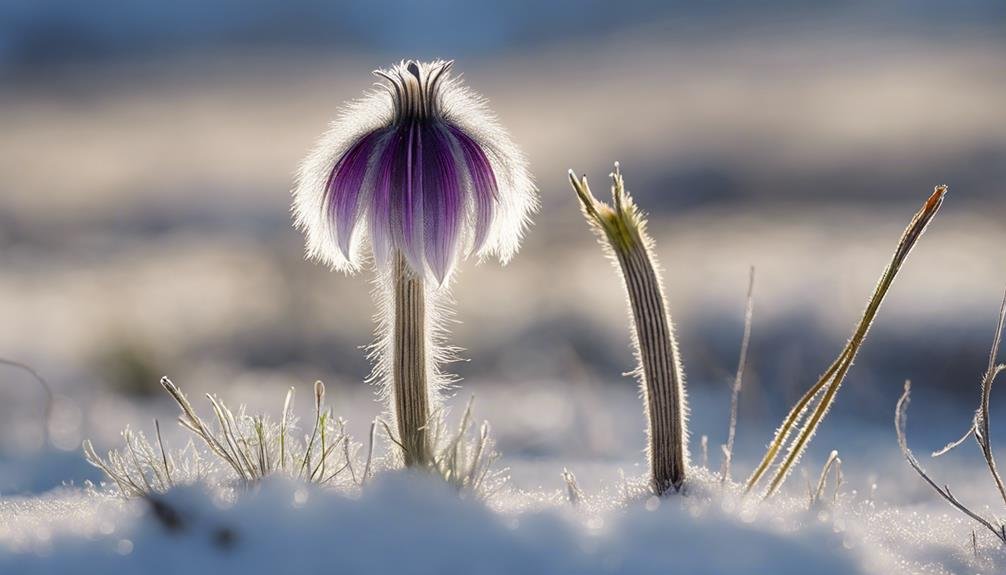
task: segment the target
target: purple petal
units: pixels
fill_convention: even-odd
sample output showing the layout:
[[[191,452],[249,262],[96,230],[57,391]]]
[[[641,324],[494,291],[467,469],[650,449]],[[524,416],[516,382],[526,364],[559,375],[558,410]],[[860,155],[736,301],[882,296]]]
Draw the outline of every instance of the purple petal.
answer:
[[[376,262],[381,266],[388,263],[391,250],[392,238],[394,237],[392,217],[392,201],[396,188],[400,189],[402,177],[399,159],[407,154],[407,129],[399,128],[390,133],[384,141],[384,148],[379,157],[378,162],[375,187],[369,215],[369,226],[371,233],[371,244]]]
[[[393,191],[398,193],[397,201],[393,200],[392,204],[395,226],[397,247],[403,252],[416,274],[424,275],[424,268],[421,250],[423,243],[423,207],[424,185],[422,138],[422,128],[416,121],[409,125],[406,155],[398,157],[399,171],[405,178]],[[404,165],[400,164],[404,159]]]
[[[349,258],[352,235],[356,227],[360,194],[366,175],[372,151],[382,132],[375,131],[369,133],[358,141],[337,161],[328,178],[324,203],[329,222],[333,223],[338,247],[345,257]]]
[[[463,155],[465,166],[472,183],[473,192],[475,203],[475,233],[473,251],[478,251],[484,244],[494,217],[494,212],[498,196],[498,187],[496,178],[490,162],[481,145],[462,130],[452,125],[448,125],[449,132],[455,139]]]
[[[438,125],[428,125],[422,130],[426,147],[423,166],[424,180],[424,212],[425,254],[427,263],[439,283],[443,282],[453,261],[463,209],[463,200],[454,156],[450,139],[445,130]]]

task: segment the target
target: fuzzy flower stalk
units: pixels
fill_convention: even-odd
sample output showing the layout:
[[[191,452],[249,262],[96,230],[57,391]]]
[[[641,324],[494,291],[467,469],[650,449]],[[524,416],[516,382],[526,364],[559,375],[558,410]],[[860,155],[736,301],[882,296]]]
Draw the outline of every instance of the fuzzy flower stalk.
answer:
[[[523,156],[481,98],[451,75],[452,61],[427,62],[407,61],[377,72],[377,88],[346,106],[301,165],[293,195],[293,210],[297,227],[305,233],[307,256],[342,272],[355,273],[371,261],[377,275],[375,297],[379,305],[377,339],[372,348],[373,380],[379,383],[396,427],[405,465],[429,466],[432,460],[431,431],[440,389],[450,380],[438,367],[451,356],[445,340],[444,318],[453,272],[460,260],[471,255],[479,259],[494,256],[505,264],[515,253],[538,200]]]
[[[651,471],[651,487],[656,494],[661,495],[672,489],[678,491],[684,483],[688,463],[686,418],[687,414],[683,369],[680,361],[672,323],[654,252],[654,244],[646,231],[646,221],[626,191],[617,162],[612,177],[612,206],[597,200],[590,191],[586,177],[579,178],[570,170],[569,179],[580,200],[583,214],[620,271],[626,287],[632,325],[632,333],[638,365],[636,373],[640,383],[648,425],[648,454]]]

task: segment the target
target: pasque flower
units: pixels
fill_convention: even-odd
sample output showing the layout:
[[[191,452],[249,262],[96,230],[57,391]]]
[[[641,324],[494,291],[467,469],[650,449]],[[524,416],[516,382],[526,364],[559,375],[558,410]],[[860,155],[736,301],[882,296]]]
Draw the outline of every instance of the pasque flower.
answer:
[[[346,107],[301,166],[293,194],[296,225],[305,232],[308,256],[341,271],[356,272],[371,255],[379,278],[378,300],[382,308],[375,351],[375,379],[385,384],[391,412],[395,413],[406,465],[429,464],[430,447],[427,430],[439,386],[445,381],[437,364],[448,356],[442,344],[444,332],[440,319],[448,284],[458,261],[465,256],[496,256],[505,264],[516,251],[538,201],[523,156],[489,110],[484,100],[451,75],[452,62],[438,61],[426,63],[409,60],[376,72],[378,88]]]
[[[306,232],[308,254],[344,272],[361,268],[367,243],[378,266],[389,266],[396,251],[402,253],[415,274],[445,282],[461,254],[496,255],[505,263],[516,251],[537,199],[522,155],[488,109],[484,100],[451,75],[452,62],[438,61],[427,63],[408,61],[377,72],[379,89],[348,105],[301,166],[293,207],[298,226]]]

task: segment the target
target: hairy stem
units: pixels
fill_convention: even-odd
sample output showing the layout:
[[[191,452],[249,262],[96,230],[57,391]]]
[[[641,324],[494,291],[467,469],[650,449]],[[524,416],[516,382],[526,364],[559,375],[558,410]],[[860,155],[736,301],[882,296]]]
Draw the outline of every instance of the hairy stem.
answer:
[[[682,368],[679,361],[673,329],[667,304],[651,249],[652,241],[646,233],[644,220],[624,188],[624,183],[616,163],[612,186],[613,206],[598,201],[591,193],[585,178],[578,179],[570,172],[571,182],[581,201],[584,214],[618,264],[627,290],[634,338],[639,365],[637,371],[644,397],[644,407],[648,421],[649,459],[652,474],[651,485],[655,493],[662,494],[671,489],[678,490],[684,482],[687,462],[686,443],[687,439],[685,398]]]
[[[674,338],[666,306],[656,273],[644,245],[638,243],[624,251],[616,248],[615,252],[622,270],[630,304],[646,395],[646,407],[650,440],[650,459],[653,487],[657,493],[662,493],[672,487],[677,490],[683,482],[685,474],[683,439],[685,433],[680,368],[676,360]]]
[[[393,384],[393,399],[405,465],[409,467],[426,466],[430,461],[430,450],[428,424],[430,417],[430,406],[427,365],[426,293],[423,279],[412,271],[403,255],[399,253],[396,258],[392,278],[394,285],[394,308],[391,373]]]

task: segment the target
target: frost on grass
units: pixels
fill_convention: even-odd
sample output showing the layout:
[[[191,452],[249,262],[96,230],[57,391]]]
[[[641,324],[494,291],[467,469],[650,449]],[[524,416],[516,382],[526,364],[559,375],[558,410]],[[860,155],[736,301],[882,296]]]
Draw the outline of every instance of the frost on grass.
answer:
[[[318,381],[314,387],[314,417],[308,433],[297,433],[297,422],[292,414],[294,389],[288,391],[280,417],[276,421],[264,415],[249,415],[241,406],[235,413],[217,396],[206,394],[214,417],[209,421],[203,419],[182,391],[169,378],[162,378],[161,384],[180,408],[179,424],[192,433],[206,451],[202,452],[191,443],[181,452],[173,454],[165,446],[161,436],[159,423],[155,421],[156,433],[156,448],[141,434],[127,429],[123,432],[124,448],[110,451],[105,458],[98,455],[90,441],[84,441],[84,452],[88,462],[102,470],[124,496],[146,495],[165,491],[177,483],[191,483],[207,477],[216,466],[222,469],[224,482],[244,486],[276,473],[323,485],[336,485],[347,480],[358,487],[364,483],[371,467],[370,459],[361,465],[359,458],[360,445],[354,442],[345,429],[345,420],[335,417],[325,403],[325,385]]]
[[[203,457],[191,439],[183,449],[172,452],[165,446],[161,436],[159,422],[155,421],[156,435],[156,449],[143,432],[134,432],[128,427],[122,431],[123,447],[118,450],[110,450],[104,458],[98,454],[89,440],[83,441],[83,451],[86,460],[99,469],[110,479],[123,496],[139,496],[166,491],[177,484],[189,484],[208,478],[214,469],[214,462]]]
[[[804,574],[812,564],[816,575],[865,573],[879,575],[1001,572],[1006,557],[988,534],[980,532],[972,542],[970,519],[943,513],[942,502],[926,501],[911,507],[889,505],[855,489],[862,477],[852,477],[835,490],[836,461],[832,462],[814,506],[802,489],[785,490],[766,502],[744,494],[744,486],[698,466],[691,470],[687,497],[653,497],[646,472],[619,479],[618,469],[579,467],[564,480],[552,471],[553,482],[527,491],[509,483],[487,500],[458,496],[457,490],[432,473],[386,469],[378,456],[365,488],[333,489],[277,473],[221,497],[214,476],[197,485],[178,485],[149,497],[120,498],[107,491],[62,490],[41,497],[0,499],[0,573],[43,574],[73,572],[129,573],[226,572],[267,573],[308,572],[483,573],[717,573]],[[904,483],[908,472],[892,456],[880,482]],[[234,482],[235,473],[199,442],[196,447]],[[385,428],[377,424],[377,452],[381,454]],[[451,439],[462,426],[459,421],[444,431]],[[309,438],[311,425],[290,434]],[[150,436],[155,461],[160,455],[154,435]],[[388,553],[388,541],[394,541],[394,553]]]
[[[748,479],[746,486],[747,491],[754,491],[779,456],[793,432],[797,435],[789,443],[781,462],[776,468],[765,491],[766,498],[777,492],[797,464],[830,408],[866,337],[884,299],[908,256],[942,206],[947,190],[947,186],[938,186],[911,220],[902,235],[890,262],[884,271],[878,284],[856,329],[838,357],[818,380],[798,401],[787,415],[777,431],[761,461]]]
[[[429,468],[462,494],[484,499],[489,498],[505,485],[508,480],[508,469],[495,466],[500,458],[490,433],[489,423],[485,420],[476,429],[472,410],[475,397],[471,397],[467,403],[457,428],[451,430],[442,409],[434,413],[431,435],[431,441],[434,446]],[[401,448],[388,423],[380,421],[390,442]]]
[[[123,431],[123,447],[111,450],[103,457],[97,453],[90,441],[85,441],[83,447],[86,460],[104,472],[121,495],[128,497],[145,497],[164,492],[175,486],[203,482],[227,492],[237,487],[249,487],[269,476],[280,475],[307,483],[353,491],[362,488],[378,471],[391,468],[397,457],[379,457],[375,450],[379,427],[384,430],[388,443],[397,449],[398,441],[387,422],[377,420],[371,424],[366,449],[346,432],[346,420],[336,417],[326,403],[325,385],[319,381],[314,385],[312,420],[303,430],[293,412],[295,390],[288,390],[279,418],[247,414],[243,406],[234,412],[218,396],[206,395],[213,416],[209,421],[203,418],[178,386],[165,377],[161,384],[180,409],[179,424],[194,435],[183,450],[172,450],[163,442],[159,422],[155,421],[155,441],[150,441],[143,432]],[[498,457],[487,421],[475,427],[470,400],[456,429],[449,428],[445,418],[439,413],[431,433],[435,450],[430,469],[461,493],[479,498],[488,498],[507,482],[507,470],[496,467]]]

